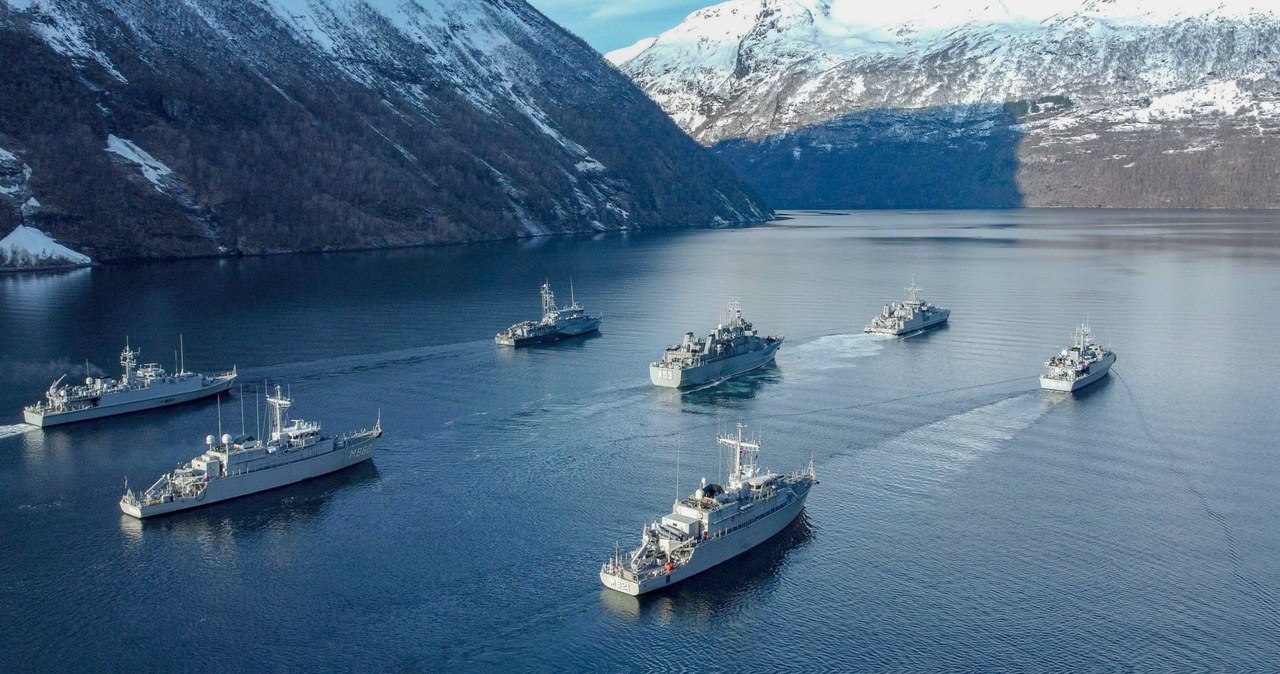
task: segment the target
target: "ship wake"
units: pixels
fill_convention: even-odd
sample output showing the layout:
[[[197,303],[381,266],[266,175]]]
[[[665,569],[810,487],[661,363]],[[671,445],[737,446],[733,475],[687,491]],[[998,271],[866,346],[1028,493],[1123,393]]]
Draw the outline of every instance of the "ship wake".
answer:
[[[1060,402],[1029,393],[1009,398],[948,417],[903,433],[879,444],[869,460],[880,464],[860,469],[868,473],[879,473],[881,477],[869,481],[887,491],[912,497],[929,494],[959,475],[974,461],[998,450],[1008,441],[1040,419],[1052,406]]]
[[[38,426],[22,423],[20,424],[6,425],[0,426],[0,439],[21,435],[38,429]]]
[[[825,336],[797,346],[789,352],[796,365],[808,370],[828,370],[855,367],[856,360],[877,355],[892,338],[879,335],[859,333],[850,333]]]

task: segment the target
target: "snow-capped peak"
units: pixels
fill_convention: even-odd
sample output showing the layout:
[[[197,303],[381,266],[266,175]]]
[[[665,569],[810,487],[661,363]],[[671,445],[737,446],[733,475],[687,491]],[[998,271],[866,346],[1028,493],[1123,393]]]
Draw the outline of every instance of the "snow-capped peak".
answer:
[[[1280,17],[1280,7],[1268,0],[952,0],[900,0],[878,4],[864,0],[729,0],[691,13],[681,24],[655,38],[645,38],[632,45],[609,53],[607,57],[619,66],[649,51],[695,48],[703,57],[709,57],[721,47],[737,47],[743,39],[765,33],[820,49],[824,54],[900,54],[910,43],[939,36],[960,27],[978,24],[1010,30],[1032,31],[1067,18],[1081,19],[1108,27],[1165,25],[1190,18],[1219,18],[1242,19],[1255,16]]]
[[[629,60],[649,48],[658,39],[655,37],[646,37],[636,42],[629,46],[617,49],[606,53],[605,58],[615,65],[619,65]]]
[[[1273,0],[1056,0],[899,0],[883,4],[860,0],[731,0],[696,12],[619,66],[687,130],[705,143],[740,136],[757,137],[819,123],[853,111],[948,106],[994,105],[1055,95],[1085,106],[1133,105],[1174,92],[1258,72],[1275,72],[1280,61],[1280,9]]]

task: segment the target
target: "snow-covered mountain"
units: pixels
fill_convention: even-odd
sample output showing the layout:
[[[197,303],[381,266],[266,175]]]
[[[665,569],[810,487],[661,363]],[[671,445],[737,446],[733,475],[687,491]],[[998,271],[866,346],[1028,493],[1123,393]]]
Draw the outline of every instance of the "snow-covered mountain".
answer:
[[[562,232],[759,220],[767,215],[735,176],[689,138],[592,49],[519,0],[0,0],[0,230],[31,223],[100,258],[367,247],[496,238]]]
[[[778,205],[837,205],[838,199],[801,204],[784,195],[811,182],[817,170],[828,172],[854,159],[868,164],[868,170],[853,172],[859,181],[884,173],[891,158],[874,156],[877,145],[924,158],[948,158],[947,147],[977,159],[951,158],[960,173],[1006,161],[1016,173],[1007,177],[1027,205],[1280,206],[1271,167],[1280,154],[1280,6],[1255,0],[904,0],[879,6],[857,0],[732,0],[696,12],[671,31],[609,56],[685,129],[706,145],[714,145]],[[1116,182],[1151,183],[1138,194],[1119,194]],[[996,145],[1010,156],[993,157],[985,146]]]

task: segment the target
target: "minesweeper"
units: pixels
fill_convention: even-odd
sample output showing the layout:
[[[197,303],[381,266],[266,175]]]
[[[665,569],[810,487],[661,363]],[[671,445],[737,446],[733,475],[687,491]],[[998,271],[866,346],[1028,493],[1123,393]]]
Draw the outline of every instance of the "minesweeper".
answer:
[[[84,385],[62,385],[65,375],[53,383],[46,393],[46,401],[25,407],[22,415],[26,423],[43,427],[151,409],[198,399],[228,391],[237,376],[236,369],[216,375],[188,372],[181,363],[176,373],[168,373],[157,363],[138,365],[137,358],[141,353],[126,346],[119,357],[123,372],[121,379],[87,377]]]
[[[782,335],[760,336],[751,323],[743,319],[740,306],[736,302],[729,305],[729,322],[718,325],[705,339],[695,338],[693,331],[686,333],[681,344],[668,347],[661,360],[650,365],[651,382],[657,386],[677,388],[699,385],[729,378],[761,367],[772,361],[784,338]]]
[[[1068,392],[1075,391],[1091,384],[1105,377],[1116,360],[1116,356],[1111,350],[1096,343],[1092,338],[1090,326],[1083,322],[1075,331],[1073,344],[1046,362],[1046,372],[1039,378],[1041,389]]]
[[[761,445],[743,438],[743,424],[738,424],[737,435],[718,435],[718,443],[735,454],[727,486],[708,484],[704,477],[700,487],[690,497],[675,501],[672,513],[644,528],[640,547],[623,555],[619,549],[600,569],[600,579],[606,587],[634,596],[672,585],[726,561],[771,538],[797,517],[812,486],[817,483],[811,460],[807,470],[784,476],[766,471],[761,475],[755,460]]]
[[[934,306],[919,297],[920,289],[912,278],[911,285],[907,288],[908,298],[902,303],[885,304],[880,315],[876,316],[864,330],[865,333],[899,336],[924,330],[942,325],[948,320],[950,310]]]
[[[565,308],[557,307],[554,296],[547,282],[541,286],[542,316],[539,321],[525,321],[514,325],[495,336],[495,343],[505,346],[520,347],[584,335],[598,330],[602,316],[588,314],[573,298],[571,284],[571,304]]]
[[[333,437],[322,435],[320,423],[293,419],[285,423],[292,400],[281,393],[277,385],[275,395],[266,398],[273,411],[273,423],[269,438],[264,443],[250,436],[235,438],[228,434],[217,438],[209,434],[206,439],[207,451],[161,478],[142,494],[128,489],[120,501],[121,511],[140,519],[202,506],[280,487],[340,470],[372,458],[376,441],[382,434],[380,417],[373,427]]]

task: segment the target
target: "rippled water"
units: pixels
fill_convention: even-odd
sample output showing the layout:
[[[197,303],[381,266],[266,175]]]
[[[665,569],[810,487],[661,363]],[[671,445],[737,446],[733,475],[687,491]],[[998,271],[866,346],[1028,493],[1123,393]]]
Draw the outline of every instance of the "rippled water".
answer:
[[[1009,211],[1005,212],[797,214],[775,225],[750,229],[651,233],[375,253],[197,261],[0,278],[0,408],[11,412],[0,432],[0,661],[8,669],[582,669],[603,670],[738,669],[1273,669],[1280,655],[1280,459],[1276,455],[1280,310],[1280,230],[1275,213]],[[188,368],[211,371],[237,364],[245,382],[245,425],[254,427],[255,381],[289,384],[299,413],[335,431],[368,425],[380,409],[386,433],[373,463],[297,486],[142,524],[118,514],[125,476],[136,488],[197,453],[220,415],[213,402],[42,431],[19,425],[19,409],[70,368],[112,371],[126,336],[148,358],[171,364],[178,334],[184,335]],[[800,520],[758,550],[658,595],[636,599],[603,590],[595,575],[616,542],[633,547],[643,523],[668,510],[675,494],[721,472],[713,435],[742,419],[763,436],[765,465],[785,472],[814,461],[820,479]],[[650,387],[645,366],[687,330],[706,333],[733,297],[762,331],[787,334],[775,368],[685,395]],[[536,313],[543,278],[566,296],[571,274],[579,301],[606,316],[601,336],[515,352],[494,348],[492,333]],[[1085,316],[1120,356],[1113,378],[1070,398],[1036,391],[1034,376]],[[885,301],[900,299],[912,274],[932,300],[953,310],[950,327],[904,340],[865,336],[859,331]],[[233,397],[221,405],[223,427],[239,431],[241,402]]]

